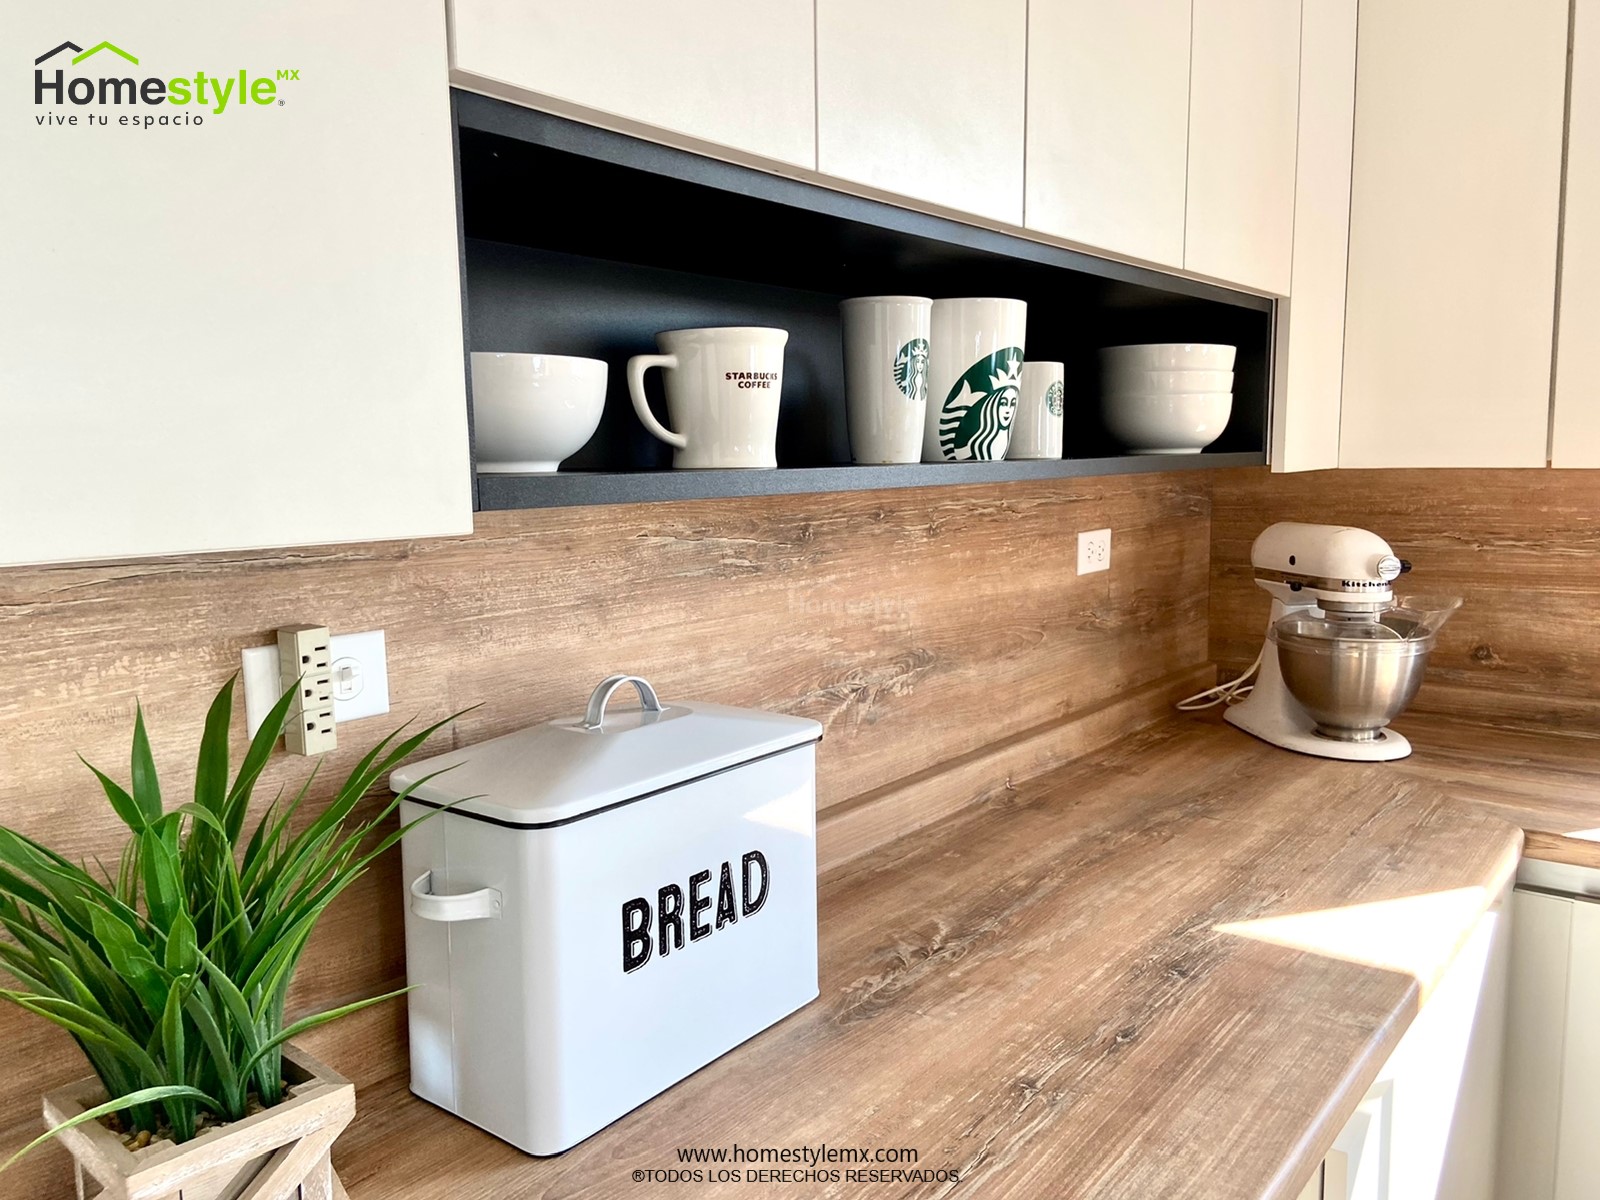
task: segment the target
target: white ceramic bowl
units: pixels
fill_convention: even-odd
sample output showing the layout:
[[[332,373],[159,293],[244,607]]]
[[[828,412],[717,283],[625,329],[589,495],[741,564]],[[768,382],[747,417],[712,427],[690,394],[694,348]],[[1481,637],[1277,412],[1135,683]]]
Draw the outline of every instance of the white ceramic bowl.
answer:
[[[1103,373],[1103,388],[1106,392],[1152,394],[1165,394],[1197,392],[1214,394],[1233,391],[1234,372],[1221,370],[1180,370],[1162,371],[1117,367],[1107,364]]]
[[[472,352],[471,356],[474,435],[478,473],[552,473],[561,461],[580,450],[594,434],[603,412],[608,370],[605,361],[578,357],[521,353]]]
[[[1235,362],[1236,347],[1216,344],[1173,343],[1108,347],[1100,351],[1103,370],[1147,370],[1152,371],[1199,370],[1232,371]]]
[[[1162,395],[1127,393],[1106,393],[1102,400],[1102,415],[1107,430],[1133,454],[1196,454],[1222,435],[1231,416],[1232,393],[1177,393]]]

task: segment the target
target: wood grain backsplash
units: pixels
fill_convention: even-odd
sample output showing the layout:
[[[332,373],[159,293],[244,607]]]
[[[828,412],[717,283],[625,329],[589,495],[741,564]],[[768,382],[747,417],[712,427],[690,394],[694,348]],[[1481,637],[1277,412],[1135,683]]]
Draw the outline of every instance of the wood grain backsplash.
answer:
[[[337,631],[387,630],[393,720],[475,706],[435,748],[439,751],[580,710],[593,684],[613,670],[646,675],[667,700],[697,698],[810,715],[827,726],[819,754],[819,804],[825,809],[1202,664],[1207,657],[1209,482],[1188,473],[1074,481],[480,515],[476,533],[461,538],[0,571],[0,820],[73,855],[107,854],[119,841],[115,821],[76,754],[123,776],[136,697],[143,703],[169,798],[191,788],[190,758],[209,696],[238,665],[241,648],[270,642],[278,625],[317,621]],[[396,855],[337,904],[314,941],[293,1003],[302,1008],[371,993],[404,972]],[[0,1131],[36,1120],[38,1093],[83,1072],[72,1046],[42,1023],[0,1006]],[[338,1051],[310,1043],[361,1081],[402,1066],[401,1006],[393,1005],[342,1026]],[[1114,529],[1112,572],[1075,575],[1076,531],[1106,526]],[[321,770],[330,781],[390,726],[387,717],[341,727],[339,748]],[[262,798],[309,769],[307,760],[279,756],[262,785]],[[16,1175],[0,1178],[0,1196],[21,1185]]]
[[[1414,566],[1396,587],[1401,594],[1461,595],[1466,603],[1442,633],[1415,708],[1491,723],[1600,736],[1600,470],[1347,470],[1273,476],[1264,467],[1213,473],[1211,654],[1227,670],[1246,666],[1261,646],[1270,601],[1251,581],[1249,554],[1252,541],[1267,524],[1281,520],[1353,524],[1377,532]]]

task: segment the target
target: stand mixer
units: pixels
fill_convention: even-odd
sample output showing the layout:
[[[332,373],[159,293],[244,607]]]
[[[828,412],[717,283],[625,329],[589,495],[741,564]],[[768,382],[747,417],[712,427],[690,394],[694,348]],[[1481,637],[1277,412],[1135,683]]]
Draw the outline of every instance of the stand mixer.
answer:
[[[1267,528],[1253,543],[1251,558],[1255,580],[1272,598],[1267,637],[1259,662],[1259,675],[1248,697],[1227,709],[1226,721],[1272,744],[1304,754],[1354,761],[1387,761],[1410,755],[1410,742],[1386,725],[1415,697],[1437,630],[1460,603],[1452,600],[1431,611],[1398,606],[1391,584],[1410,568],[1382,538],[1361,528],[1280,522]]]

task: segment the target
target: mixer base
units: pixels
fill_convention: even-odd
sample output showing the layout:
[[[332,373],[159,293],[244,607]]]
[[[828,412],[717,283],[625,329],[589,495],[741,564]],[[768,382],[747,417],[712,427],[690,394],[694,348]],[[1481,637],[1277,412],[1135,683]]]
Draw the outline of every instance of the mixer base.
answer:
[[[1373,740],[1354,742],[1337,740],[1318,733],[1309,719],[1295,720],[1301,714],[1264,704],[1253,706],[1251,700],[1227,709],[1224,717],[1228,722],[1265,741],[1285,749],[1312,756],[1349,761],[1393,761],[1411,755],[1411,745],[1403,735],[1386,728]]]

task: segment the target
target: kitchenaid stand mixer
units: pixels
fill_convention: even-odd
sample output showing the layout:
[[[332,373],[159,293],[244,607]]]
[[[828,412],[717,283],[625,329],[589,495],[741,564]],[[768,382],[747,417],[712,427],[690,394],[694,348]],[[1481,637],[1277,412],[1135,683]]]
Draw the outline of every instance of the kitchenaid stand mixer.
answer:
[[[1279,659],[1280,644],[1314,645],[1317,640],[1284,633],[1284,618],[1305,617],[1304,626],[1337,632],[1346,622],[1352,633],[1368,634],[1397,603],[1390,584],[1410,567],[1378,536],[1361,528],[1280,522],[1267,528],[1253,543],[1251,558],[1255,580],[1272,598],[1267,640],[1260,659],[1259,675],[1248,697],[1226,710],[1226,721],[1272,744],[1305,754],[1354,761],[1383,761],[1403,758],[1412,751],[1408,739],[1386,727],[1386,720],[1407,703],[1420,683],[1422,663],[1432,643],[1432,629],[1410,646],[1398,632],[1393,641],[1320,639],[1323,646],[1360,654],[1364,646],[1385,651],[1383,657],[1403,663],[1406,676],[1389,685],[1388,714],[1362,728],[1329,734],[1290,690]],[[1309,692],[1305,682],[1298,683],[1303,696]]]

